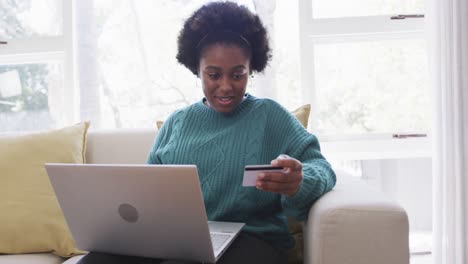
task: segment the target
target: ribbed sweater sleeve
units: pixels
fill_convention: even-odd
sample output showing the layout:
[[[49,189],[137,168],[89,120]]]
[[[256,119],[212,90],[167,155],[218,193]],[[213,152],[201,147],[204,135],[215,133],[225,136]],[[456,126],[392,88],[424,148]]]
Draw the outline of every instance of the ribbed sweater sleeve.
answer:
[[[281,150],[282,154],[286,154],[301,161],[303,168],[303,179],[299,189],[293,196],[289,197],[282,195],[281,199],[284,215],[296,218],[299,222],[306,219],[309,208],[318,198],[333,188],[336,182],[336,176],[330,165],[321,153],[319,143],[316,137],[308,132],[305,129],[294,116],[274,101],[270,101],[269,120],[268,125],[270,128],[266,130],[271,133],[269,142],[277,142],[277,148]]]

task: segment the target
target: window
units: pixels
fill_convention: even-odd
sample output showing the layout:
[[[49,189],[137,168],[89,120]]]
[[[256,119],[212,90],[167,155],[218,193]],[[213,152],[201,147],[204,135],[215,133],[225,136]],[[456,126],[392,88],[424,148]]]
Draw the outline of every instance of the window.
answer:
[[[179,0],[175,1],[129,0],[62,0],[13,0],[1,5],[0,14],[3,18],[0,27],[0,41],[8,43],[0,45],[0,117],[1,131],[47,129],[83,120],[91,120],[91,129],[113,128],[154,127],[155,120],[162,120],[175,110],[201,99],[202,95],[201,85],[195,76],[175,61],[177,36],[184,20],[197,8],[209,0]],[[274,53],[273,61],[264,73],[256,75],[250,83],[247,91],[257,96],[274,98],[291,110],[303,103],[301,99],[298,20],[290,19],[298,16],[297,2],[252,0],[236,0],[261,16],[269,31]]]
[[[301,0],[301,35],[302,77],[303,87],[311,87],[309,91],[304,90],[304,95],[312,101],[315,108],[312,118],[313,131],[325,137],[335,134],[344,135],[356,134],[367,135],[379,133],[384,135],[406,133],[428,133],[431,125],[429,79],[427,63],[426,45],[423,32],[424,18],[391,19],[398,14],[424,14],[424,0],[401,1],[379,1],[363,0],[355,1],[333,0]]]
[[[46,129],[60,126],[73,121],[73,106],[73,94],[72,85],[65,85],[65,83],[71,84],[73,79],[73,70],[71,56],[71,2],[56,0],[12,0],[10,1],[1,1],[0,10],[0,126],[0,132],[7,131],[22,131]]]
[[[23,129],[19,124],[34,120],[36,128],[47,128],[87,119],[92,120],[92,128],[153,127],[155,121],[165,119],[172,111],[202,98],[201,86],[196,77],[175,61],[176,39],[184,19],[207,0],[153,1],[149,0],[78,0],[13,0],[1,2],[0,40],[8,43],[0,45],[0,122],[2,131]],[[375,1],[315,0],[287,1],[237,0],[261,16],[269,31],[274,53],[273,60],[265,74],[256,75],[247,90],[257,96],[273,98],[291,110],[307,102],[313,105],[310,126],[324,140],[355,134],[373,137],[375,133],[387,136],[394,133],[428,133],[430,124],[427,66],[423,33],[424,20],[420,18],[390,19],[391,15],[409,12],[424,13],[424,0]],[[40,85],[30,81],[39,80]]]
[[[14,1],[1,1],[0,14],[2,18],[2,26],[0,29],[0,36],[3,40],[10,39],[17,39],[35,37],[54,36],[58,36],[62,35],[63,29],[62,11],[61,6],[61,1],[57,0],[41,0],[37,1],[25,0],[18,0]]]
[[[310,0],[312,3],[312,14],[315,19],[329,18],[352,17],[379,16],[383,15],[385,16],[391,14],[424,14],[425,8],[425,0],[393,0],[389,1],[361,0],[345,1],[347,0]]]
[[[0,66],[0,84],[1,82],[0,93],[3,98],[0,102],[0,122],[7,125],[2,127],[2,131],[15,130],[15,131],[45,129],[55,126],[57,120],[54,114],[61,110],[51,111],[54,107],[52,104],[54,100],[48,100],[60,92],[63,86],[63,68],[60,62],[34,63],[32,64],[17,64]]]
[[[410,134],[417,136],[429,134],[431,126],[431,106],[426,42],[424,34],[424,18],[425,0],[357,0],[353,1],[339,0],[300,0],[300,13],[301,76],[302,86],[302,96],[312,103],[311,124],[313,130],[321,140],[322,150],[334,167],[344,169],[384,192],[389,197],[397,201],[407,210],[411,227],[410,245],[412,254],[411,263],[418,263],[418,256],[430,255],[431,231],[431,143],[428,137],[411,137],[404,139],[393,138],[393,134]],[[410,17],[398,16],[412,14]]]
[[[395,132],[427,132],[430,127],[428,80],[428,73],[424,41],[416,39],[399,39],[397,40],[376,40],[334,43],[319,43],[314,45],[315,79],[318,114],[317,130],[325,134],[332,134],[338,131],[342,133]]]

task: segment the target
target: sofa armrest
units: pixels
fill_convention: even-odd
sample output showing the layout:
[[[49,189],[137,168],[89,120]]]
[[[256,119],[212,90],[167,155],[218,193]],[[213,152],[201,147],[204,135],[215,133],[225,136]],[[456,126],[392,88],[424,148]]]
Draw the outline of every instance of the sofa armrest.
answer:
[[[409,227],[407,215],[404,209],[395,202],[385,197],[383,193],[376,190],[361,180],[342,172],[337,172],[338,181],[336,187],[317,201],[310,209],[307,221],[304,225],[304,263],[311,264],[409,264]]]

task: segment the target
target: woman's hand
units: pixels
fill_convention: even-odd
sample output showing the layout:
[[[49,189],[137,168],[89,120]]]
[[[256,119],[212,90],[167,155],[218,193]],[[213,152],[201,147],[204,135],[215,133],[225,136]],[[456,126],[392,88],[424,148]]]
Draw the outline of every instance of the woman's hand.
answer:
[[[302,170],[302,163],[299,161],[286,155],[282,154],[276,159],[271,161],[271,165],[274,166],[283,167],[284,168],[282,172],[268,172],[260,173],[257,177],[256,188],[260,190],[283,194],[283,195],[290,196],[294,195],[299,189],[303,177]]]

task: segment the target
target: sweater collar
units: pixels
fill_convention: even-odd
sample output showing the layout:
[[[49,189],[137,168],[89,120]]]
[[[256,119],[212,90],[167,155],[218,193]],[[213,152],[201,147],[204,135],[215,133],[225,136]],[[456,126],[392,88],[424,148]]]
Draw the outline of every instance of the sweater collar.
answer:
[[[212,108],[206,105],[205,104],[206,98],[204,98],[197,103],[195,105],[196,109],[204,114],[208,116],[215,117],[222,117],[226,118],[238,116],[252,105],[256,99],[255,97],[247,93],[246,92],[245,98],[233,111],[226,113],[218,112]]]

